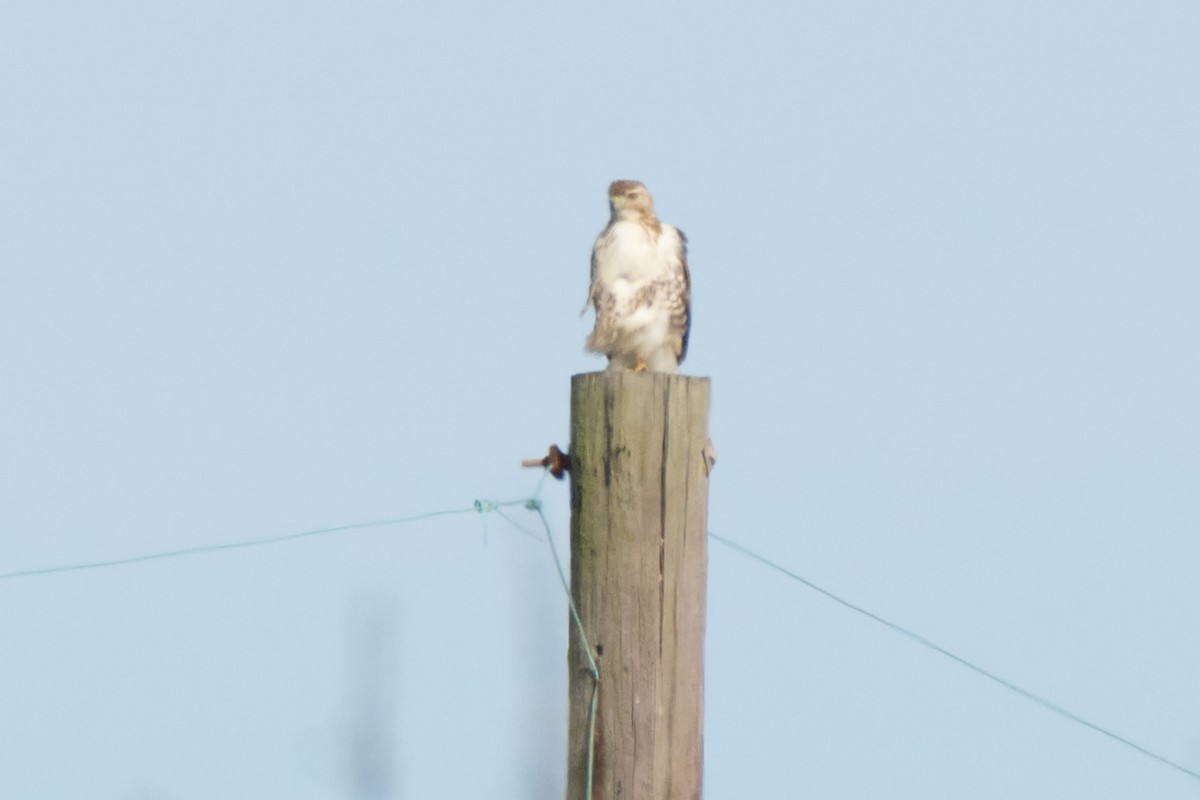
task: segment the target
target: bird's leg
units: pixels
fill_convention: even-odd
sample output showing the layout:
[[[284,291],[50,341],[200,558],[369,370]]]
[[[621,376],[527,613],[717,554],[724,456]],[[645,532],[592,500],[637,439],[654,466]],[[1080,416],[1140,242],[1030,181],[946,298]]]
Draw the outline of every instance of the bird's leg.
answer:
[[[638,373],[647,371],[647,365],[644,357],[639,355],[635,364],[631,371],[635,373]]]

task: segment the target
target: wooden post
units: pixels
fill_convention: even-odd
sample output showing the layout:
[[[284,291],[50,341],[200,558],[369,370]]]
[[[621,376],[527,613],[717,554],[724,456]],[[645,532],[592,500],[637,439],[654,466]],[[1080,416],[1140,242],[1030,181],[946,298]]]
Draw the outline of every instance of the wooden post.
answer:
[[[703,757],[703,666],[707,563],[707,426],[710,380],[650,373],[603,373],[574,375],[571,402],[571,593],[600,675],[595,706],[592,800],[698,800],[701,796]],[[576,622],[572,619],[568,656],[569,680],[568,783],[566,800],[585,800],[594,680]]]

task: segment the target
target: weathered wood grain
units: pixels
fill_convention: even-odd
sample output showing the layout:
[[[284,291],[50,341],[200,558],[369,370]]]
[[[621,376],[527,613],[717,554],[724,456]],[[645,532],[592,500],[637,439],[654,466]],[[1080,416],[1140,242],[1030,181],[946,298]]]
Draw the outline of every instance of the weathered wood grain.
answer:
[[[601,673],[597,707],[593,799],[688,800],[700,798],[703,757],[703,667],[707,566],[707,473],[705,459],[710,383],[708,379],[648,373],[601,373],[575,375],[572,381],[571,426],[571,573],[572,595]],[[592,678],[573,624],[568,654],[569,674],[568,800],[584,800]]]

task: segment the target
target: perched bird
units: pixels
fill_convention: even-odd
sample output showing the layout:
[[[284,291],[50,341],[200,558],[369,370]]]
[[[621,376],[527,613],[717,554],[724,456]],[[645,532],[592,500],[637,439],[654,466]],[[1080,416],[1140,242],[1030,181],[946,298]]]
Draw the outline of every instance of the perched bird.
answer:
[[[609,186],[610,223],[597,238],[593,247],[588,302],[595,308],[595,326],[585,345],[588,351],[606,354],[610,371],[650,371],[674,374],[686,355],[690,326],[690,278],[687,263],[685,234],[657,220],[651,196],[642,182],[618,179]]]

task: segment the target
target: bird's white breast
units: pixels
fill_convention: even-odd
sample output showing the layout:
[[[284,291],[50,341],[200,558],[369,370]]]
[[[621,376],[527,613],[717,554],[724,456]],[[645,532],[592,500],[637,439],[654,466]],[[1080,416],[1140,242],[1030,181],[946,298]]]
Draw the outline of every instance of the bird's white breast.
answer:
[[[648,228],[636,221],[620,221],[611,226],[595,243],[597,278],[602,284],[615,288],[624,283],[635,289],[646,282],[659,278],[664,272],[666,264],[660,253],[658,237]]]

